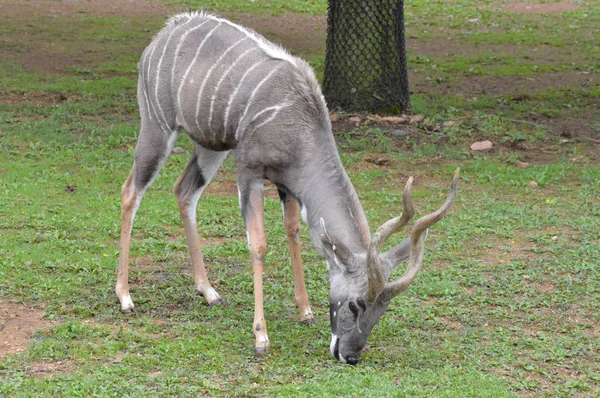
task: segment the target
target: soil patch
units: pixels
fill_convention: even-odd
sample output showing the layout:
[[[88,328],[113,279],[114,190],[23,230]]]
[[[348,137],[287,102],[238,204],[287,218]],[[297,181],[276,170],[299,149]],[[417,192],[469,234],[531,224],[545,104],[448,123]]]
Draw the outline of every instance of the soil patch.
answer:
[[[525,60],[529,63],[540,64],[550,64],[567,59],[571,62],[581,59],[588,60],[590,55],[578,52],[576,47],[562,48],[558,48],[547,45],[539,45],[535,47],[520,45],[522,44],[495,44],[489,43],[483,44],[463,43],[459,38],[442,38],[438,37],[423,39],[416,37],[410,37],[406,39],[407,54],[415,56],[436,58],[445,57],[455,57],[459,56],[468,57],[478,57],[487,56],[499,58],[512,57],[521,58]]]
[[[536,13],[540,14],[570,12],[580,9],[574,0],[564,0],[562,1],[538,4],[532,3],[510,1],[504,4],[498,6],[498,7],[507,11],[518,13]]]
[[[0,361],[7,355],[15,354],[24,351],[27,346],[29,338],[35,330],[49,327],[51,323],[43,318],[44,310],[22,303],[12,303],[5,299],[0,298]]]
[[[58,103],[66,101],[69,99],[66,95],[57,93],[5,93],[0,90],[0,105],[25,105],[44,106]]]
[[[214,181],[206,188],[206,192],[210,195],[213,195],[218,197],[233,196],[237,196],[238,194],[237,183],[233,181]]]
[[[233,21],[253,29],[260,33],[268,39],[283,46],[288,49],[293,49],[295,54],[300,56],[319,55],[324,55],[326,38],[327,22],[326,16],[287,13],[278,17],[259,15],[245,15],[223,14]]]
[[[168,8],[163,5],[161,1],[151,0],[31,0],[26,2],[18,0],[2,0],[0,3],[0,14],[5,16],[16,17],[26,17],[49,16],[54,17],[64,15],[86,14],[104,16],[151,16],[162,15],[166,16],[174,13],[175,8]]]
[[[39,361],[41,362],[34,362],[30,364],[29,374],[34,377],[39,378],[45,377],[57,374],[71,373],[73,368],[73,364],[69,361],[65,361],[49,362]]]
[[[166,19],[184,9],[181,7],[165,6],[162,1],[150,0],[142,1],[134,0],[32,0],[25,2],[14,0],[1,0],[0,5],[0,15],[29,19],[44,16],[56,17],[74,15],[90,15],[106,17],[158,17]],[[220,14],[234,21],[257,31],[272,41],[278,43],[300,55],[315,54],[323,54],[325,49],[326,29],[327,20],[325,15],[315,15],[288,13],[275,17],[270,15],[242,14],[226,12]]]
[[[526,100],[528,95],[548,89],[557,89],[571,87],[582,87],[586,88],[594,85],[595,76],[573,72],[565,73],[545,73],[537,75],[534,77],[510,76],[502,76],[490,77],[474,76],[459,78],[458,84],[445,87],[445,92],[452,93],[460,93],[464,95],[489,94],[494,95],[501,95],[510,94],[521,100]]]

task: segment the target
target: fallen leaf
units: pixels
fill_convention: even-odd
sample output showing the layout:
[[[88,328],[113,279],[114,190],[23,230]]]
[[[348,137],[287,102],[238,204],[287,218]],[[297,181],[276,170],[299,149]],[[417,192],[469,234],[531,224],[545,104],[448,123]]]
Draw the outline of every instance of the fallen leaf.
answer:
[[[330,115],[330,118],[331,122],[337,122],[339,119],[339,115],[336,113],[334,113]]]

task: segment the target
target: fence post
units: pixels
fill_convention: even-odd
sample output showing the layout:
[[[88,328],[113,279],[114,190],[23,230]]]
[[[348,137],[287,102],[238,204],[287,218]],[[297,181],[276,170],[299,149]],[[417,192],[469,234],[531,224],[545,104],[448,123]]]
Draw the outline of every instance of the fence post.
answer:
[[[324,85],[324,94],[330,109],[339,109],[349,112],[366,112],[398,114],[407,110],[409,106],[409,92],[405,48],[403,0],[329,0]]]

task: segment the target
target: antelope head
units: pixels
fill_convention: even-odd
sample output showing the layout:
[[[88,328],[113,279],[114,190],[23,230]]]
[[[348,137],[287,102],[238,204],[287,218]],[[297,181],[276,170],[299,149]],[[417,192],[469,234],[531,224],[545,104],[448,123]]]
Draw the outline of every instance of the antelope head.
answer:
[[[361,353],[374,326],[387,309],[391,299],[403,292],[413,281],[421,267],[424,253],[424,242],[429,227],[443,218],[450,208],[457,194],[459,174],[459,168],[454,173],[451,188],[446,200],[438,210],[419,219],[414,223],[409,238],[386,252],[381,253],[382,246],[389,236],[407,224],[414,215],[411,193],[413,178],[409,178],[405,187],[402,200],[403,214],[386,222],[378,229],[372,238],[366,253],[355,253],[340,242],[332,242],[321,218],[322,239],[330,274],[330,314],[332,337],[330,348],[331,354],[339,361],[350,364],[357,364]],[[398,280],[388,281],[393,270],[404,261],[409,261],[404,273]]]

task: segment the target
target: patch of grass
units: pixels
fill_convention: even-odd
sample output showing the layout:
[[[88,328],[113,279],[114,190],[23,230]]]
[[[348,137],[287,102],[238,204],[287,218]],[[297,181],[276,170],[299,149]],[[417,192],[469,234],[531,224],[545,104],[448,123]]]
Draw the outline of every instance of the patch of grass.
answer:
[[[164,20],[147,17],[133,23],[122,17],[75,16],[31,21],[31,26],[1,18],[0,30],[12,57],[0,63],[0,84],[5,95],[0,104],[0,296],[43,305],[52,328],[35,333],[25,351],[0,361],[0,395],[17,397],[50,395],[207,396],[494,396],[594,396],[600,394],[598,320],[600,313],[599,235],[600,227],[600,170],[594,157],[577,143],[564,148],[544,127],[519,122],[523,115],[533,111],[550,118],[587,117],[595,130],[597,86],[543,89],[519,98],[510,95],[417,93],[412,96],[413,112],[427,115],[428,123],[408,127],[405,139],[393,138],[387,129],[371,124],[335,135],[344,161],[373,229],[400,211],[402,187],[409,174],[417,178],[413,196],[419,216],[435,209],[444,199],[453,169],[462,167],[460,192],[452,212],[429,232],[424,268],[411,287],[391,304],[388,312],[377,325],[359,367],[336,364],[329,354],[328,279],[324,263],[310,245],[306,227],[301,228],[307,288],[319,323],[313,327],[298,325],[287,247],[278,200],[268,198],[265,205],[269,247],[265,270],[266,313],[273,351],[264,361],[255,359],[252,345],[253,287],[246,237],[236,195],[220,188],[235,181],[233,160],[228,159],[198,206],[199,231],[209,244],[203,250],[210,276],[230,305],[208,309],[193,290],[189,258],[172,186],[190,158],[188,153],[172,155],[141,205],[135,221],[131,254],[130,280],[138,314],[132,317],[120,315],[113,295],[120,223],[120,188],[131,167],[139,122],[135,97],[137,57]],[[548,32],[550,46],[563,45],[568,38],[581,38],[582,48],[591,48],[588,22],[597,21],[597,12],[585,2],[583,11],[556,16],[511,15],[493,8],[496,2],[438,1],[406,4],[408,30],[422,29],[427,39],[456,34],[464,44],[497,40],[502,44],[538,45]],[[418,69],[435,67],[444,81],[457,81],[470,73],[486,78],[524,73],[531,65],[516,56],[494,56],[484,52],[479,56],[412,58]],[[325,2],[233,2],[203,3],[214,9],[275,13],[290,11],[324,13]],[[32,71],[19,57],[25,52],[37,50],[55,42],[55,51],[69,60],[59,72]],[[477,139],[491,139],[504,147],[487,155],[469,153],[467,143]],[[514,35],[485,35],[474,28],[496,29],[498,23],[516,27]],[[34,371],[41,364],[67,364],[64,370],[40,374]],[[581,69],[561,61],[550,63],[560,70],[595,72],[595,68]],[[9,43],[27,31],[32,37],[20,47]],[[194,144],[183,135],[176,144],[189,152]],[[316,55],[310,62],[322,74],[324,58]],[[543,159],[534,158],[538,148],[557,152]],[[397,244],[407,235],[403,230],[390,239]],[[447,128],[434,128],[448,119],[457,122]],[[537,37],[521,26],[536,26]],[[517,166],[522,159],[531,163],[525,168]],[[193,8],[201,3],[177,2]]]
[[[339,135],[338,143],[341,149],[352,151],[362,151],[382,153],[390,152],[394,150],[392,140],[381,128],[375,128],[364,127]]]

